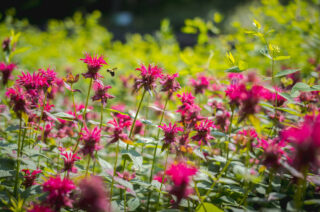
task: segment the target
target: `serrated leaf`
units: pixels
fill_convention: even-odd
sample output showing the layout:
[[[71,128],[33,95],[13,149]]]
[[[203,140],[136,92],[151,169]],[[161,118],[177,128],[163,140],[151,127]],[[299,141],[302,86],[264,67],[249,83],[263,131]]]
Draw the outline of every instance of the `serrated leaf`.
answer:
[[[142,167],[143,159],[141,155],[136,151],[132,149],[130,150],[122,150],[121,153],[123,157],[128,157],[133,163],[134,167],[140,170]]]

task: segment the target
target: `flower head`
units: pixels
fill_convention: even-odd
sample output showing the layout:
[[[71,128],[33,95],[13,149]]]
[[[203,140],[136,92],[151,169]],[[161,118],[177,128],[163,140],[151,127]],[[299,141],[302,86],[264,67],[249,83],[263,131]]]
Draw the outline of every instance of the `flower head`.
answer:
[[[172,163],[168,170],[166,170],[166,175],[170,176],[174,184],[171,188],[170,190],[170,194],[175,195],[177,198],[176,205],[178,205],[182,199],[182,198],[187,197],[191,192],[192,194],[192,189],[189,188],[190,177],[196,174],[197,172],[197,168],[188,166],[185,162],[181,162],[177,163]]]
[[[9,79],[10,79],[13,69],[17,68],[16,67],[16,65],[12,63],[7,65],[3,62],[0,62],[0,71],[2,74],[2,81],[3,85],[6,85],[7,84]]]
[[[86,78],[91,78],[95,80],[102,77],[98,72],[101,68],[103,65],[107,65],[106,61],[104,60],[103,56],[92,56],[86,53],[85,58],[81,59],[79,59],[83,61],[83,62],[87,64],[88,70],[87,72],[82,75]]]
[[[80,194],[79,200],[76,205],[77,205],[77,207],[85,211],[90,212],[101,212],[110,211],[111,209],[111,205],[109,201],[107,193],[105,189],[105,185],[103,181],[100,177],[95,176],[91,176],[93,177],[83,179],[79,184]]]
[[[197,131],[197,134],[191,138],[194,139],[192,140],[199,141],[200,146],[203,141],[206,144],[210,144],[209,141],[210,140],[214,138],[210,133],[210,128],[215,128],[215,127],[212,121],[207,120],[203,121],[199,124],[198,122],[195,126],[195,130]]]
[[[38,169],[33,171],[32,172],[31,174],[29,169],[22,169],[21,171],[25,173],[24,178],[24,182],[22,183],[25,187],[26,188],[31,187],[29,186],[35,185],[35,182],[34,182],[36,178],[42,171]]]
[[[142,64],[140,67],[140,68],[135,69],[141,72],[140,74],[141,78],[137,78],[135,81],[134,86],[134,92],[138,91],[142,86],[145,90],[149,91],[152,91],[156,86],[156,81],[159,77],[161,80],[163,76],[162,72],[162,69],[157,66],[149,65],[148,68]]]
[[[84,141],[84,145],[80,151],[85,155],[89,154],[92,158],[93,156],[94,151],[100,150],[102,148],[99,144],[100,141],[101,131],[98,127],[95,127],[91,132],[86,126],[81,133],[81,137],[80,140]]]
[[[74,184],[71,180],[67,178],[61,179],[60,175],[55,177],[50,177],[43,185],[43,191],[48,192],[48,195],[46,201],[51,207],[55,208],[55,210],[59,211],[61,207],[65,206],[72,207],[72,201],[70,198],[70,192],[76,188]]]
[[[207,77],[203,76],[200,76],[196,79],[198,80],[192,79],[191,78],[191,83],[195,90],[195,94],[203,94],[205,89],[207,89],[209,87],[210,83],[209,79]]]
[[[176,123],[172,125],[170,122],[169,125],[163,124],[164,125],[158,127],[163,130],[164,134],[164,139],[163,137],[164,144],[163,149],[171,144],[176,142],[177,138],[177,136],[176,136],[179,131],[181,132],[184,130],[180,127],[177,127]]]
[[[126,141],[128,140],[128,136],[125,132],[124,134],[124,129],[131,125],[131,121],[129,120],[125,120],[119,119],[118,122],[115,118],[107,123],[111,124],[114,127],[109,130],[111,130],[113,134],[111,136],[111,140],[109,142],[110,144],[113,143],[117,142],[119,140]]]
[[[42,76],[43,77],[46,79],[46,85],[49,87],[51,87],[56,80],[56,77],[57,73],[53,70],[49,68],[46,69],[48,70],[40,69],[38,70],[39,72]]]
[[[30,103],[26,97],[27,97],[27,95],[21,87],[17,86],[13,87],[15,88],[11,88],[7,89],[7,91],[5,95],[10,99],[10,104],[12,105],[13,109],[13,110],[17,115],[19,118],[23,112],[26,113],[29,111]]]
[[[165,75],[161,81],[160,82],[162,85],[162,87],[161,91],[164,92],[168,92],[168,96],[171,97],[174,92],[178,91],[181,87],[179,83],[176,79],[179,76],[178,73],[176,73],[172,75]]]
[[[61,151],[60,155],[62,155],[64,160],[64,167],[63,171],[71,172],[76,173],[77,171],[76,167],[74,167],[74,162],[81,159],[78,155],[77,157],[77,153],[73,153],[73,152],[69,150],[66,151],[62,149],[59,151]]]
[[[18,85],[22,86],[29,92],[27,93],[31,93],[31,91],[36,91],[45,87],[48,85],[47,79],[40,71],[32,73],[26,72],[27,73],[22,72],[21,74],[16,81],[17,81]]]
[[[108,99],[110,99],[114,98],[114,96],[107,93],[107,91],[112,87],[108,85],[106,86],[104,86],[102,82],[97,80],[96,80],[93,85],[93,88],[95,92],[94,96],[92,98],[93,102],[94,101],[100,100],[103,105],[105,105],[106,104]]]

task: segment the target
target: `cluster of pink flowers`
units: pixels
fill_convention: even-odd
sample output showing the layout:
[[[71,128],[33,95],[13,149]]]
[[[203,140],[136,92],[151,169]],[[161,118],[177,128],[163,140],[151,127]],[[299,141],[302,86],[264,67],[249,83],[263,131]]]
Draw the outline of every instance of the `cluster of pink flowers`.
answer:
[[[3,85],[7,85],[9,79],[11,79],[11,75],[13,71],[17,66],[13,63],[8,64],[8,65],[3,62],[0,62],[0,71],[2,74],[2,83]]]
[[[62,148],[60,148],[60,153],[63,157],[64,163],[64,167],[63,171],[71,172],[76,173],[77,171],[76,167],[74,167],[75,160],[76,161],[81,159],[78,155],[77,157],[77,153],[73,153],[73,152],[69,150],[65,150]]]
[[[84,144],[80,151],[84,155],[90,155],[92,158],[94,155],[94,151],[97,151],[101,149],[102,147],[100,144],[101,131],[102,130],[97,127],[90,131],[87,127],[84,127],[83,131],[81,132],[81,136],[80,140],[82,140]]]
[[[114,96],[107,93],[108,90],[113,87],[106,85],[108,86],[104,86],[102,82],[97,80],[96,80],[93,85],[93,88],[95,92],[94,96],[92,98],[93,102],[94,101],[100,100],[103,105],[106,105],[108,100],[114,98]]]
[[[143,87],[146,91],[152,91],[156,86],[156,81],[159,77],[161,79],[163,78],[162,69],[157,66],[149,65],[147,68],[146,66],[142,64],[139,68],[135,69],[141,72],[140,74],[141,78],[139,78],[135,79],[134,88],[134,92],[138,91],[139,90]]]
[[[169,75],[170,74],[165,75],[161,81],[160,82],[162,86],[161,90],[162,92],[166,92],[168,93],[168,97],[170,98],[174,92],[178,91],[181,87],[179,83],[180,82],[177,82],[176,78],[180,76],[176,73],[175,74]]]
[[[35,180],[36,178],[42,171],[38,169],[31,172],[30,171],[29,169],[24,169],[20,170],[23,171],[25,173],[24,178],[24,182],[22,183],[25,187],[26,188],[31,187],[29,186],[35,185]]]
[[[203,94],[206,89],[208,89],[208,88],[210,84],[210,80],[205,76],[198,76],[197,80],[193,79],[191,79],[191,83],[195,90],[195,94]]]
[[[163,130],[164,134],[164,139],[163,137],[164,144],[163,149],[167,147],[171,144],[176,142],[177,140],[177,136],[176,136],[179,131],[181,132],[184,130],[180,127],[177,127],[176,123],[172,125],[170,122],[169,125],[164,124],[158,127],[161,128]]]
[[[98,73],[101,68],[103,65],[107,65],[107,63],[104,59],[103,56],[91,56],[90,54],[86,54],[84,59],[79,59],[83,61],[83,62],[87,64],[88,71],[82,75],[86,78],[91,78],[95,80],[101,78],[102,76]]]

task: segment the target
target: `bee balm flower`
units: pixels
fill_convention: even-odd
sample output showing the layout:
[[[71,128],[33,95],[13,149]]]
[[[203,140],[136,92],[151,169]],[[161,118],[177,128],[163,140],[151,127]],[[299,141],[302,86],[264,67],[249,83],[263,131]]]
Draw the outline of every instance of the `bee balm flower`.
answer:
[[[94,151],[100,150],[102,148],[99,144],[100,141],[101,131],[98,127],[96,127],[91,131],[86,127],[82,130],[85,131],[81,133],[81,140],[84,141],[84,145],[80,151],[81,152],[85,155],[89,154],[92,158],[93,156]]]
[[[6,85],[7,84],[9,79],[10,79],[12,71],[16,68],[16,65],[12,63],[7,65],[3,62],[1,62],[0,65],[0,71],[2,74],[2,81],[3,85]]]
[[[106,61],[104,60],[103,56],[92,56],[86,53],[85,58],[81,59],[79,59],[83,61],[83,62],[87,64],[88,70],[86,73],[82,74],[85,78],[91,78],[95,80],[102,77],[98,72],[101,68],[103,65],[107,65]]]
[[[152,91],[156,86],[156,81],[159,77],[161,79],[163,78],[162,69],[156,66],[152,66],[151,64],[147,67],[143,65],[141,65],[140,68],[135,69],[141,72],[141,78],[136,79],[134,85],[134,92],[140,90],[141,87],[145,87],[143,88],[147,91]]]

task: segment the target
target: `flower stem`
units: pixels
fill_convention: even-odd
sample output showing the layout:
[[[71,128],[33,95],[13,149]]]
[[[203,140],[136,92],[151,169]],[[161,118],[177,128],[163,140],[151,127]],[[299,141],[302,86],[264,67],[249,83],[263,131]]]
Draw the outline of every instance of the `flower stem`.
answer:
[[[119,146],[119,141],[117,142],[116,153],[116,158],[115,160],[113,173],[111,186],[110,197],[112,200],[113,189],[114,181],[114,177],[116,172],[116,168],[118,160]]]
[[[86,113],[87,109],[88,103],[89,98],[92,85],[93,80],[94,79],[90,78],[90,82],[88,92],[86,99],[85,109],[84,110],[82,115],[83,119],[83,122],[81,122],[80,130],[78,136],[76,145],[73,151],[74,154],[76,152],[80,141],[81,133],[85,120]]]
[[[85,174],[85,177],[87,177],[89,169],[91,159],[91,155],[88,155],[88,160]]]
[[[17,159],[16,176],[14,188],[14,194],[17,200],[18,196],[18,188],[19,180],[20,164],[20,154],[21,138],[22,123],[22,119],[20,116],[19,124],[19,128],[18,141],[17,158]]]
[[[165,174],[166,168],[167,170],[167,166],[169,151],[167,151],[165,163],[164,171],[161,182],[158,196],[156,208],[156,211],[158,211],[158,209],[160,202],[161,192],[164,180]],[[188,202],[188,207],[189,205],[189,200]]]
[[[228,161],[229,155],[229,144],[231,141],[231,137],[232,125],[234,114],[234,108],[235,107],[231,106],[231,111],[232,111],[230,120],[230,124],[228,130],[228,141],[226,143],[226,158]]]
[[[139,104],[135,117],[131,126],[130,132],[129,134],[129,138],[130,140],[133,132],[133,131],[136,121],[138,115],[141,108],[142,103],[146,92],[146,90],[144,90],[140,101]],[[124,158],[124,161],[122,171],[126,170],[125,169],[126,163],[126,158]],[[127,151],[129,147],[129,144],[127,144],[126,149]]]
[[[101,104],[100,119],[100,123],[99,127],[102,132],[103,115],[103,108],[104,110],[103,104]],[[95,152],[93,166],[92,171],[94,176],[95,170],[95,166],[97,158],[97,149]]]
[[[154,167],[156,159],[156,154],[158,147],[158,142],[160,134],[160,127],[158,130],[158,131],[156,139],[157,144],[156,144],[153,154],[153,158],[152,165],[150,173],[149,181],[151,184],[152,180]],[[169,96],[166,100],[164,108],[162,111],[161,117],[160,119],[159,126],[162,124],[163,119],[164,115],[167,105],[169,98]],[[147,210],[149,210],[149,207],[151,195],[152,191],[150,191],[148,197]],[[168,154],[167,152],[167,156],[168,158]],[[161,185],[162,187],[162,182]],[[167,164],[167,161],[166,162]],[[161,188],[160,189],[161,191]],[[159,202],[158,203],[159,205]]]

